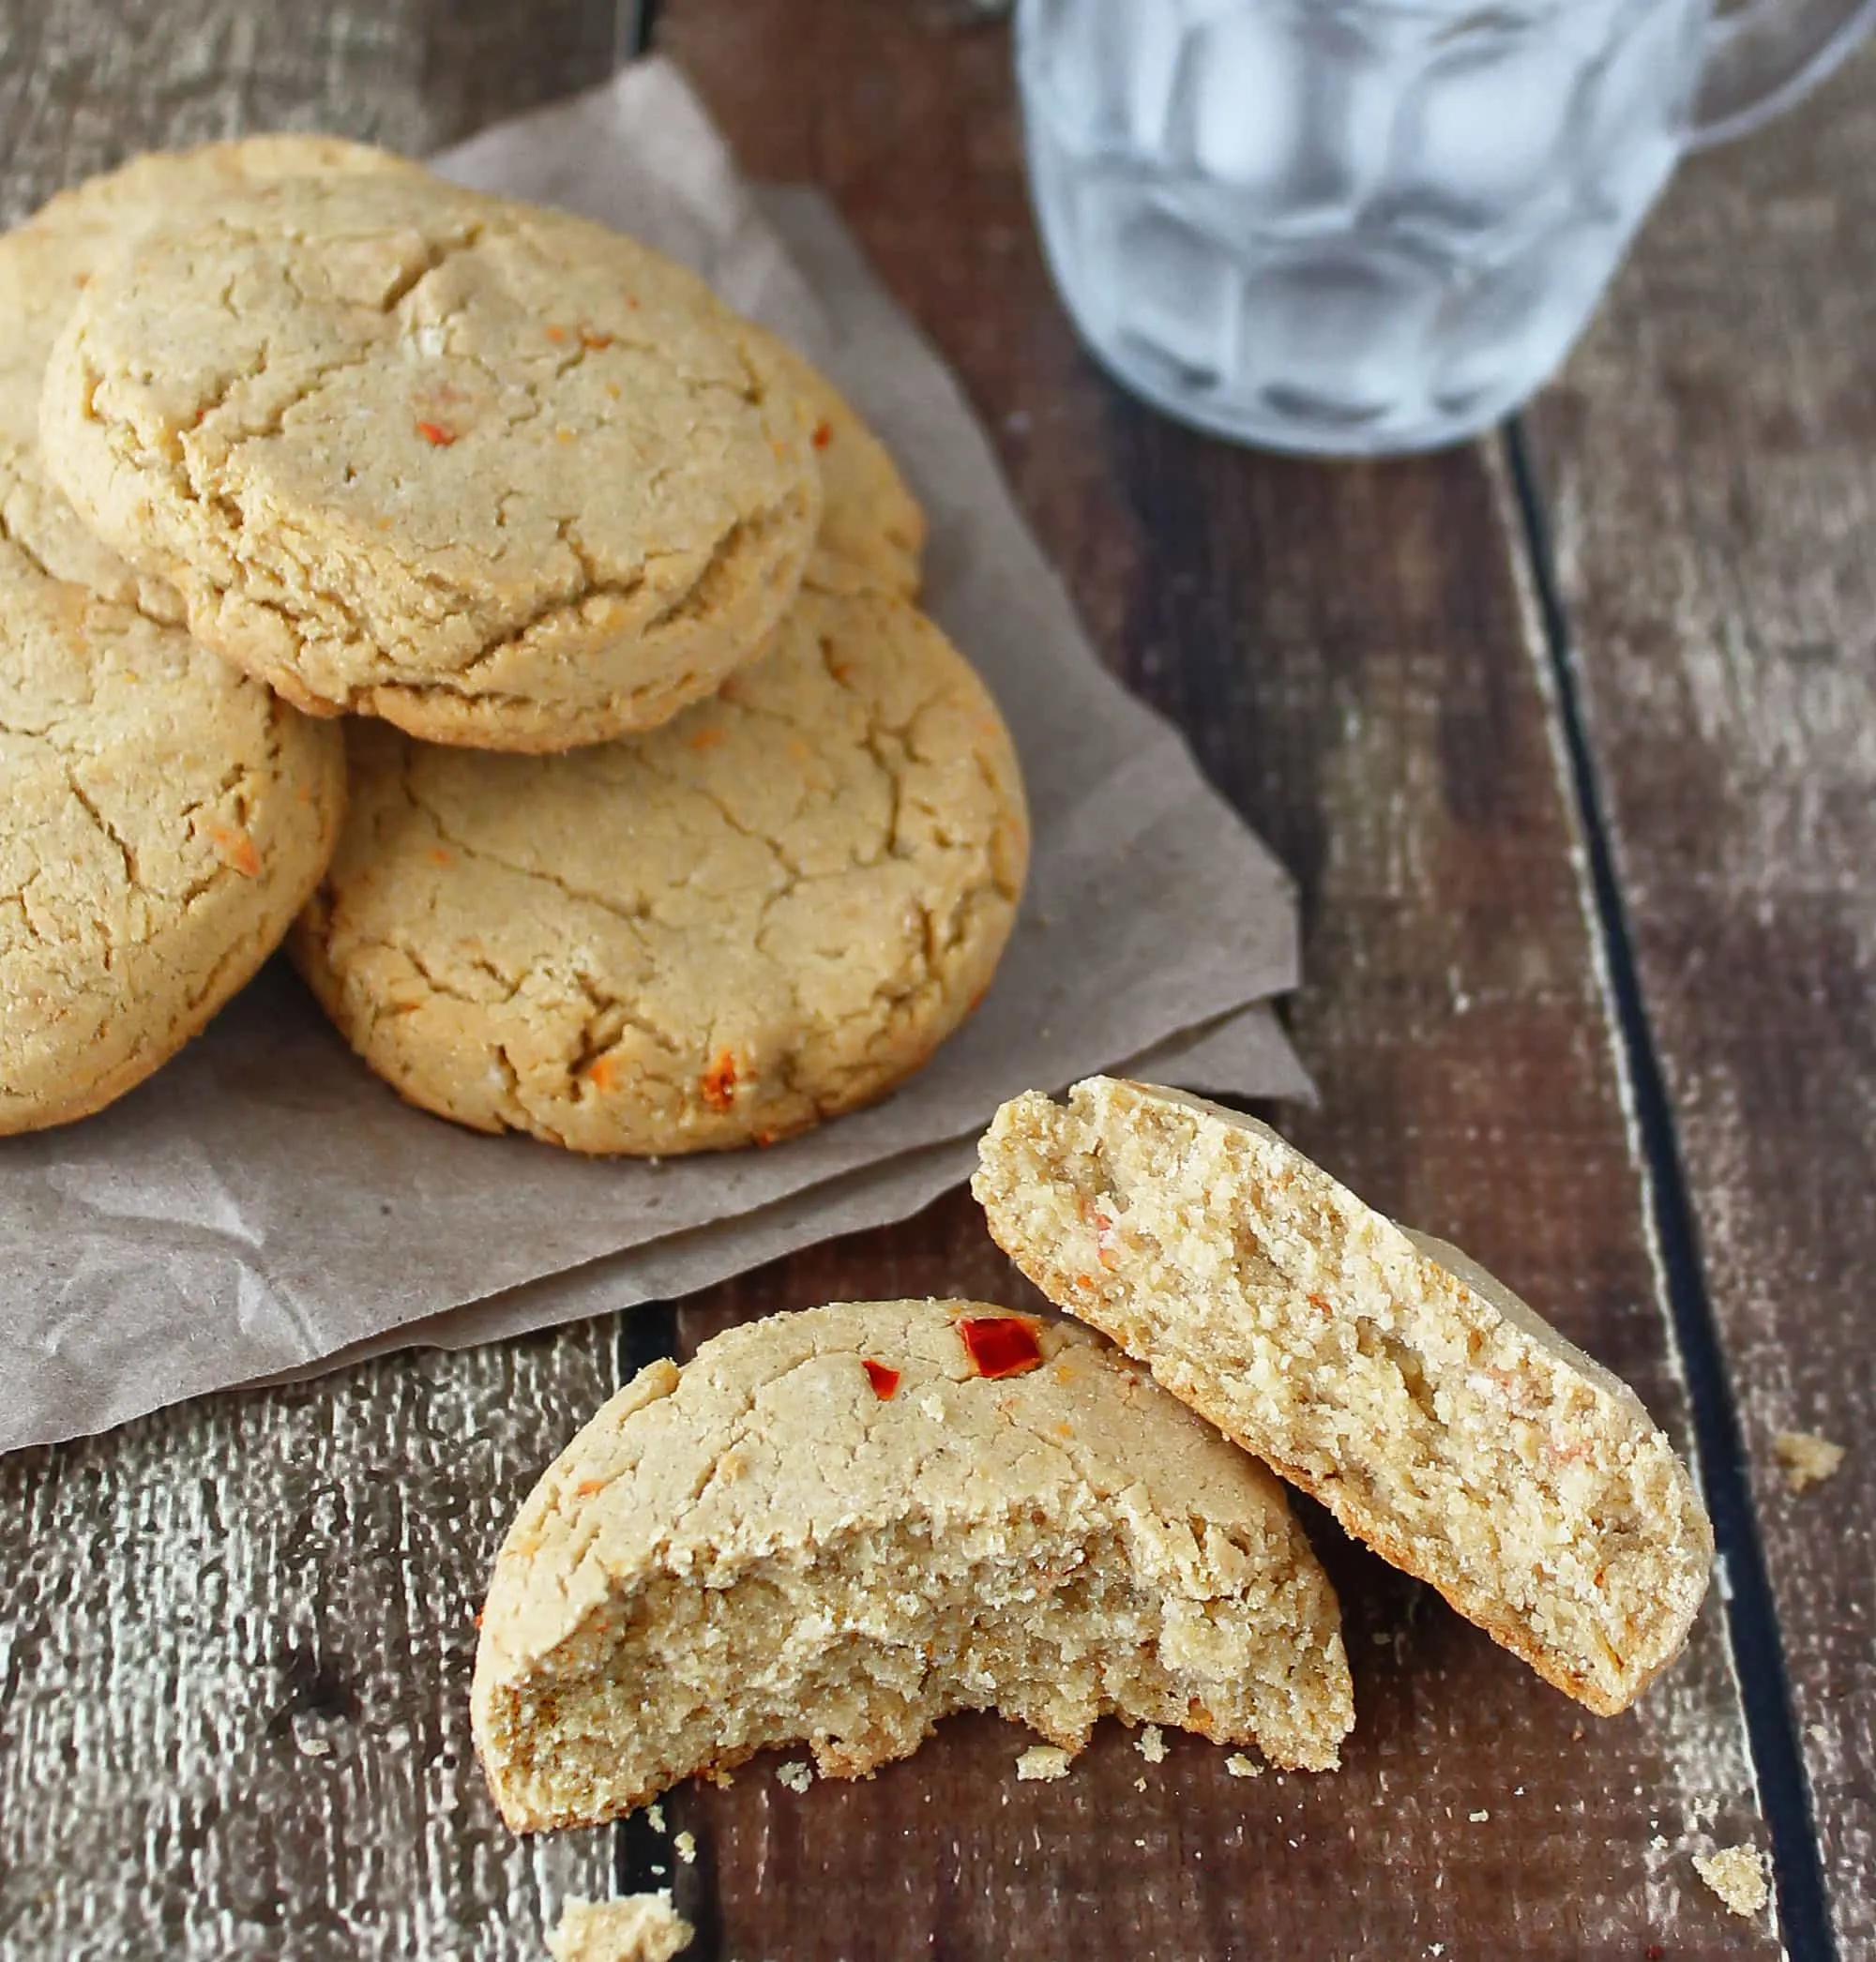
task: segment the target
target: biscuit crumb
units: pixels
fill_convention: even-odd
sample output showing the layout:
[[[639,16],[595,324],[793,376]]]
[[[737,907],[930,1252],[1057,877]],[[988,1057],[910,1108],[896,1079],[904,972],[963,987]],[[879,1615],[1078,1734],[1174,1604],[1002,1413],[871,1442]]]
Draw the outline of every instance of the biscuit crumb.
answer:
[[[1162,1762],[1168,1754],[1162,1729],[1157,1725],[1149,1722],[1143,1726],[1134,1743],[1134,1747],[1148,1763],[1157,1765]]]
[[[1469,1821],[1475,1823],[1489,1822],[1490,1816],[1489,1809],[1480,1808],[1468,1813]]]
[[[791,1760],[779,1767],[775,1774],[778,1782],[794,1792],[804,1793],[813,1781],[813,1772],[808,1764],[802,1761]]]
[[[1148,1788],[1148,1780],[1142,1776],[1134,1781],[1134,1790],[1144,1793]]]
[[[597,1902],[568,1899],[558,1925],[547,1935],[547,1946],[553,1962],[668,1962],[692,1942],[695,1929],[674,1911],[668,1889]]]
[[[1750,1845],[1743,1844],[1719,1849],[1712,1854],[1695,1854],[1692,1862],[1701,1879],[1732,1913],[1748,1919],[1763,1911],[1771,1897],[1763,1855]]]
[[[662,1834],[667,1830],[665,1818],[661,1803],[655,1802],[646,1808],[647,1819],[653,1831]]]
[[[1242,1753],[1234,1753],[1225,1759],[1225,1768],[1229,1775],[1237,1778],[1258,1777],[1263,1774],[1263,1767]]]
[[[679,1861],[686,1865],[695,1864],[697,1857],[695,1835],[687,1830],[681,1830],[673,1837],[673,1847]]]
[[[1800,1432],[1780,1432],[1774,1435],[1773,1447],[1788,1490],[1795,1496],[1837,1474],[1845,1456],[1845,1447],[1819,1435]]]
[[[1020,1754],[1016,1761],[1017,1777],[1020,1781],[1056,1780],[1068,1775],[1072,1760],[1069,1753],[1061,1747],[1047,1745],[1036,1745],[1028,1748]]]

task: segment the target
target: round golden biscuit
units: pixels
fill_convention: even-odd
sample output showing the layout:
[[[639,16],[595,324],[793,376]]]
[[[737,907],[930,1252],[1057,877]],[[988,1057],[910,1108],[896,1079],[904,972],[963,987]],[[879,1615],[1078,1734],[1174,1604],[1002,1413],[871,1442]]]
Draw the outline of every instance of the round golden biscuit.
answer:
[[[809,419],[763,343],[693,276],[635,242],[574,218],[463,190],[416,170],[304,176],[250,189],[154,233],[88,283],[53,351],[41,404],[40,436],[50,468],[87,525],[143,573],[174,584],[194,635],[312,712],[375,715],[430,741],[531,751],[561,749],[658,725],[761,652],[795,591],[818,525],[821,496]]]
[[[888,596],[802,594],[770,654],[661,731],[553,759],[508,758],[420,745],[370,723],[351,727],[353,812],[329,874],[289,943],[303,973],[352,1046],[409,1100],[481,1130],[517,1129],[581,1152],[661,1155],[773,1141],[878,1096],[922,1063],[986,989],[1012,925],[1027,862],[1027,819],[1013,745],[982,683],[933,625]]]

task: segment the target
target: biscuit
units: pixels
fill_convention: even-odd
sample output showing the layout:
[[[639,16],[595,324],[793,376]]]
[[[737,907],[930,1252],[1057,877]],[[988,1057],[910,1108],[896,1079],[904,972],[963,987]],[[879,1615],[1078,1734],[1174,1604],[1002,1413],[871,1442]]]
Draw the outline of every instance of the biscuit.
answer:
[[[1275,1481],[1088,1330],[956,1301],[841,1304],[744,1324],[705,1343],[684,1369],[661,1361],[642,1371],[573,1441],[526,1500],[496,1561],[481,1625],[470,1700],[474,1740],[502,1816],[518,1831],[597,1822],[637,1807],[686,1775],[726,1770],[765,1748],[805,1743],[825,1775],[856,1777],[912,1752],[948,1713],[994,1708],[1072,1754],[1104,1713],[1187,1728],[1296,1767],[1331,1768],[1354,1713],[1335,1596]]]
[[[642,246],[586,221],[467,191],[412,169],[295,179],[252,189],[153,234],[89,282],[53,353],[40,406],[48,466],[87,525],[135,566],[177,587],[194,635],[310,711],[372,714],[428,740],[532,751],[561,749],[658,724],[760,652],[794,593],[819,521],[820,490],[809,419],[763,344],[691,275]]]
[[[309,720],[175,630],[43,574],[30,556],[0,537],[0,1134],[38,1128],[89,1114],[134,1086],[184,1044],[262,964],[320,877],[339,832],[344,798],[343,750],[336,731]]]
[[[1624,1710],[1681,1650],[1706,1588],[1714,1539],[1691,1477],[1630,1389],[1556,1334],[1523,1303],[1456,1250],[1406,1231],[1370,1209],[1264,1125],[1181,1093],[1097,1077],[1074,1087],[1065,1108],[1031,1092],[1004,1106],[983,1139],[974,1187],[997,1242],[1052,1301],[1113,1337],[1171,1392],[1328,1507],[1349,1532],[1425,1581],[1550,1682],[1603,1715]]]
[[[290,940],[293,955],[328,1013],[364,1060],[412,1102],[480,1130],[520,1130],[580,1152],[660,1155],[773,1141],[875,1097],[919,1065],[987,988],[1014,920],[1027,857],[1027,822],[1014,748],[986,689],[943,635],[912,608],[882,596],[802,594],[771,654],[661,731],[552,759],[491,756],[416,744],[379,725],[351,725],[353,813],[328,877]]]
[[[804,582],[825,592],[881,591],[910,600],[919,593],[926,520],[887,449],[830,381],[778,336],[751,327],[804,405],[823,487],[822,516]]]
[[[274,948],[329,859],[343,811],[343,750],[336,731],[310,722],[147,611],[174,611],[174,596],[140,579],[87,534],[40,471],[36,434],[38,386],[47,350],[82,283],[148,208],[273,169],[354,166],[355,147],[291,138],[151,158],[67,193],[0,242],[0,1134],[38,1128],[92,1113],[141,1081],[201,1028]]]
[[[557,1926],[547,1937],[547,1946],[553,1962],[670,1962],[694,1940],[694,1928],[673,1909],[670,1891],[662,1890],[594,1902],[578,1899],[567,1900]]]

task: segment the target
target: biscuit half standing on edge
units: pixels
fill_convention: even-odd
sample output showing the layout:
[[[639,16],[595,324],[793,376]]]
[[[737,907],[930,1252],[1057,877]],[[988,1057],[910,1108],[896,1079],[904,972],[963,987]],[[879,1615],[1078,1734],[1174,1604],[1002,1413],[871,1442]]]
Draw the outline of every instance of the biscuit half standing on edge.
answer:
[[[1551,1683],[1602,1715],[1622,1711],[1681,1650],[1708,1582],[1713,1535],[1690,1475],[1634,1394],[1457,1250],[1407,1231],[1370,1209],[1263,1124],[1175,1091],[1097,1077],[1075,1086],[1065,1106],[1031,1092],[1004,1106],[982,1141],[974,1187],[996,1241],[1051,1300],[1112,1336],[1177,1396],[1328,1507],[1349,1532],[1424,1581]]]
[[[595,1823],[639,1807],[685,1776],[731,1768],[764,1749],[805,1743],[825,1775],[858,1776],[914,1751],[945,1714],[993,1708],[1077,1752],[1101,1714],[1180,1726],[1299,1768],[1332,1768],[1354,1711],[1336,1598],[1275,1482],[1090,1331],[959,1301],[837,1305],[742,1325],[706,1343],[684,1369],[661,1361],[640,1373],[576,1438],[526,1501],[496,1562],[481,1627],[470,1705],[476,1744],[502,1816],[519,1832]]]

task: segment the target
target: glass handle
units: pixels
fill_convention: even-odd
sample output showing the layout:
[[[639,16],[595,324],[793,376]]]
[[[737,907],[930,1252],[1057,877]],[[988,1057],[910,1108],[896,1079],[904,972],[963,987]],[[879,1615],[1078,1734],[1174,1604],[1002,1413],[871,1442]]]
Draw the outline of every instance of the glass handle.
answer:
[[[1685,138],[1687,148],[1699,149],[1753,131],[1828,78],[1876,21],[1876,0],[1748,0],[1746,5],[1716,20],[1709,30],[1703,72]]]

